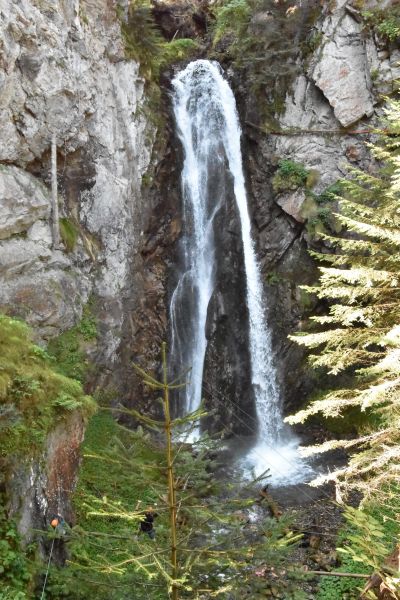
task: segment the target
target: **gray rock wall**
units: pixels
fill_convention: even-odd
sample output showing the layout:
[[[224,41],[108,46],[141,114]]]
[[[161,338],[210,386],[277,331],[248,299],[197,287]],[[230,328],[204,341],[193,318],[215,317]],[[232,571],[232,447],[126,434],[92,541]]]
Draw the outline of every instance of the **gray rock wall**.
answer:
[[[141,179],[149,164],[153,134],[143,114],[144,84],[135,61],[126,61],[115,4],[106,0],[57,0],[53,2],[29,0],[1,0],[0,107],[0,309],[20,314],[33,326],[42,338],[48,338],[72,326],[81,317],[82,307],[91,295],[97,296],[102,335],[98,360],[109,365],[115,361],[123,324],[123,297],[130,285],[130,266],[140,238],[141,204]],[[57,146],[60,215],[74,223],[79,233],[76,248],[68,253],[63,245],[58,249],[52,248],[50,193],[50,140],[56,134]]]
[[[382,94],[391,94],[396,88],[396,80],[400,75],[398,42],[389,43],[378,36],[366,26],[355,2],[340,0],[334,3],[321,3],[320,14],[304,40],[318,40],[316,46],[306,57],[299,46],[293,58],[297,72],[288,88],[282,110],[274,116],[276,125],[264,127],[262,102],[258,102],[258,115],[259,129],[248,125],[245,130],[244,147],[254,225],[254,231],[263,268],[270,323],[274,336],[274,345],[286,410],[292,410],[299,406],[315,385],[304,366],[303,352],[287,338],[287,334],[300,329],[315,300],[305,297],[299,285],[314,282],[317,276],[317,266],[308,254],[309,247],[327,252],[331,251],[310,225],[316,214],[306,215],[308,192],[319,194],[339,179],[348,175],[348,167],[357,167],[373,173],[376,166],[364,144],[375,136],[362,134],[378,124],[383,112]],[[297,189],[277,193],[273,191],[271,182],[280,159],[290,159],[315,172],[315,178],[309,190]],[[238,86],[242,121],[253,120],[257,115],[252,97],[244,92],[247,83],[240,80]],[[365,8],[381,7],[383,3],[370,1]],[[266,133],[269,128],[281,133]],[[300,11],[308,3],[300,2]],[[394,2],[386,2],[388,9]]]
[[[115,3],[107,0],[0,0],[0,311],[23,317],[33,327],[39,341],[45,341],[76,324],[87,301],[92,297],[99,325],[99,337],[92,358],[97,367],[97,383],[115,378],[119,347],[125,332],[126,298],[135,306],[142,291],[132,285],[132,264],[140,270],[139,250],[143,217],[141,182],[150,162],[154,132],[144,115],[145,95],[138,64],[125,58]],[[69,496],[76,482],[79,460],[79,448],[86,428],[78,412],[56,426],[45,442],[42,456],[11,462],[6,474],[5,489],[11,513],[19,516],[19,528],[26,540],[31,539],[33,529],[46,527],[52,514],[59,512],[68,520],[73,519]],[[58,248],[53,245],[52,230],[50,145],[53,134],[57,142],[58,203],[60,215],[77,233],[76,243],[73,248],[62,242]],[[62,561],[63,550],[61,546],[58,559]]]

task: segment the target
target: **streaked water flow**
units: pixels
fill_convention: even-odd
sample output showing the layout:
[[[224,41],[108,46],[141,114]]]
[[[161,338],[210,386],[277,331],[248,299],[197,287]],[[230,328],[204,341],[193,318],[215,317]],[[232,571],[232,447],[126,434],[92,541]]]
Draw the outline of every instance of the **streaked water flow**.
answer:
[[[179,136],[184,152],[182,179],[184,237],[183,242],[183,264],[180,277],[171,301],[172,353],[178,363],[192,365],[191,380],[185,391],[185,412],[198,409],[201,401],[202,380],[207,341],[206,336],[207,309],[214,289],[216,255],[213,222],[224,197],[227,169],[231,176],[241,227],[246,277],[249,320],[249,336],[252,377],[259,426],[257,443],[246,459],[245,463],[259,473],[270,465],[273,476],[279,478],[282,472],[287,476],[302,471],[297,455],[297,446],[289,430],[284,426],[281,413],[279,388],[273,358],[271,336],[267,325],[261,275],[251,234],[251,225],[248,209],[240,143],[241,133],[234,95],[217,62],[199,60],[191,63],[173,79],[174,110]]]

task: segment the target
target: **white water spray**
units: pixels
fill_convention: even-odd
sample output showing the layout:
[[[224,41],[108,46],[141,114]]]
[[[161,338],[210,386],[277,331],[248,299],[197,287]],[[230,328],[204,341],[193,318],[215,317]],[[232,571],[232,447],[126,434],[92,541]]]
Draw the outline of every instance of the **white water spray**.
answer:
[[[297,444],[282,420],[279,391],[272,353],[271,335],[267,327],[260,271],[251,234],[251,225],[248,211],[240,143],[241,133],[234,96],[217,63],[199,59],[189,65],[172,80],[175,91],[174,108],[178,131],[185,155],[182,176],[185,227],[191,232],[185,238],[184,253],[184,268],[171,301],[172,339],[172,353],[180,352],[182,358],[192,366],[191,382],[186,391],[186,411],[196,410],[200,405],[206,342],[205,330],[208,306],[214,287],[214,266],[215,260],[213,220],[220,205],[222,192],[214,184],[223,177],[215,177],[216,171],[225,172],[227,162],[233,181],[235,198],[240,218],[246,277],[252,383],[254,390],[259,427],[257,443],[246,459],[247,466],[259,473],[270,467],[273,480],[293,479],[300,480],[304,475],[297,453]],[[186,295],[186,303],[191,307],[191,331],[183,326],[183,334],[177,334],[182,328],[182,320],[177,313],[182,317],[182,298]]]

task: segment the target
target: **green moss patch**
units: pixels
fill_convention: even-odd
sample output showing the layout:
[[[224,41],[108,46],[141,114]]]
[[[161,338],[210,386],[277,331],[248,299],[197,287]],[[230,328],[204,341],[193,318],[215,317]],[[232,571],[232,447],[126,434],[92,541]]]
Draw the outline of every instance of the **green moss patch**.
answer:
[[[80,383],[57,371],[54,361],[46,351],[32,342],[30,329],[22,322],[0,314],[0,456],[5,457],[26,452],[30,455],[41,448],[48,433],[69,411],[78,409],[87,415],[94,411],[94,401],[84,393]]]
[[[67,252],[73,252],[76,246],[79,235],[79,228],[69,219],[64,217],[59,220],[60,235]]]
[[[91,364],[87,356],[87,347],[97,339],[97,324],[95,319],[91,312],[90,302],[84,307],[82,320],[75,326],[49,341],[48,348],[49,354],[53,357],[55,370],[66,376],[83,383],[91,367]]]

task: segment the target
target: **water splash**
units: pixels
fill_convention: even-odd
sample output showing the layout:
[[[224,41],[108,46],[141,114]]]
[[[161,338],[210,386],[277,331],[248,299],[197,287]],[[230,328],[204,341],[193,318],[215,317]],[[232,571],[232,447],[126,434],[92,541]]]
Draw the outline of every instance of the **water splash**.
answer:
[[[251,233],[251,224],[248,211],[240,143],[241,133],[234,95],[217,62],[198,60],[190,64],[173,79],[174,95],[174,109],[179,135],[185,154],[182,176],[183,208],[186,232],[183,256],[184,267],[171,301],[172,352],[180,360],[192,365],[191,382],[186,391],[185,404],[186,413],[200,406],[206,342],[205,332],[208,306],[214,288],[215,256],[213,221],[223,199],[223,181],[228,167],[233,180],[234,195],[240,219],[246,277],[252,383],[254,390],[259,428],[257,442],[246,458],[245,465],[259,474],[270,465],[273,477],[284,471],[286,478],[301,471],[301,462],[297,453],[297,445],[289,429],[284,426],[281,412],[279,388],[273,358],[271,336],[267,326],[261,276]],[[182,314],[186,314],[186,321],[182,322]]]

